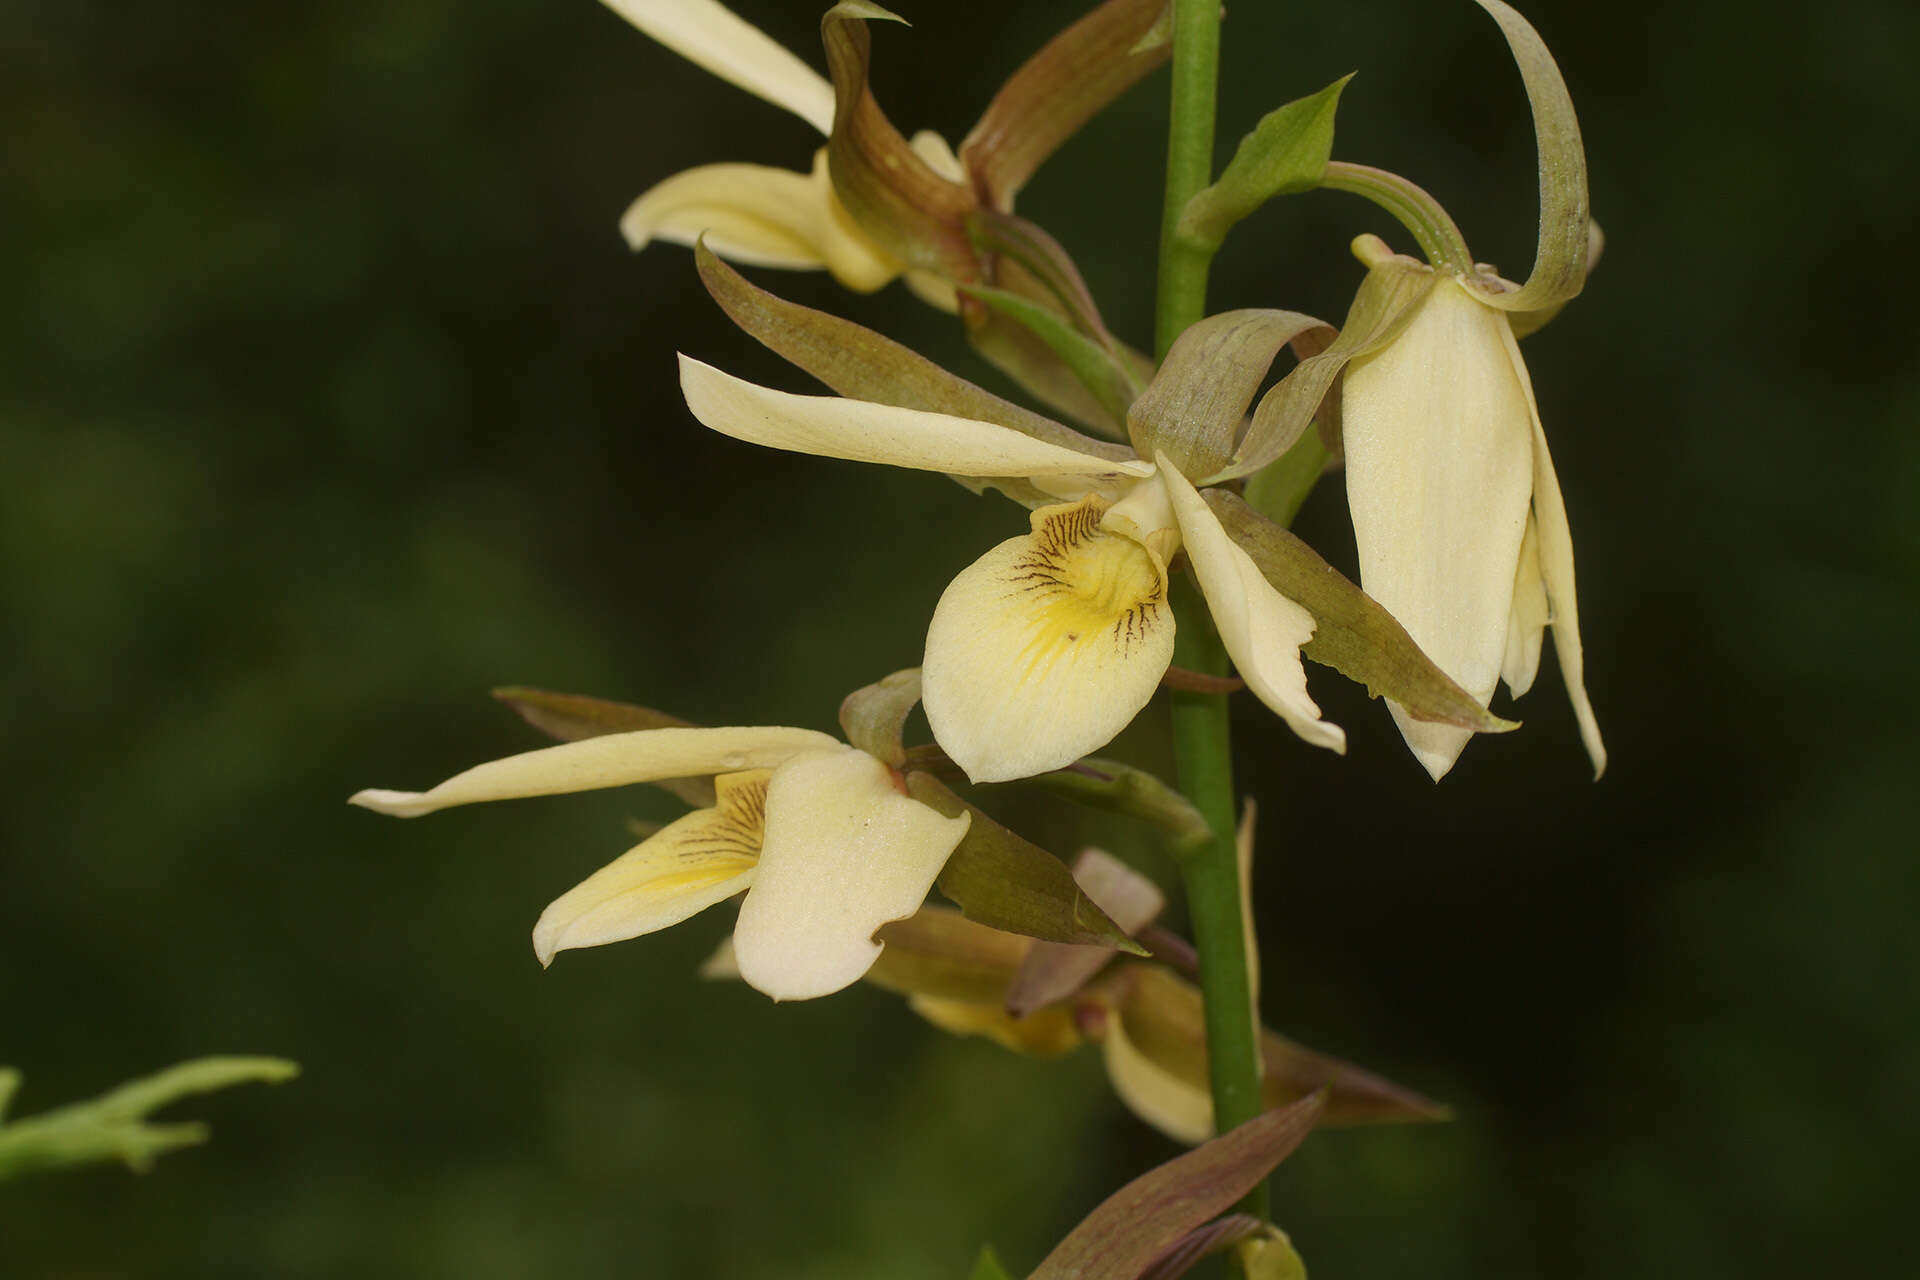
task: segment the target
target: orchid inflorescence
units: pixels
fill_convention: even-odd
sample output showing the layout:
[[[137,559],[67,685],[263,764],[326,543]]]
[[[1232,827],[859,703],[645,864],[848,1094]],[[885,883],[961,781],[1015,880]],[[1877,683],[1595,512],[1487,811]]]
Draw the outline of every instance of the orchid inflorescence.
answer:
[[[473,767],[424,792],[361,791],[353,803],[404,818],[467,803],[648,782],[670,787],[693,807],[550,904],[533,931],[538,959],[649,933],[739,896],[737,925],[708,968],[782,1000],[822,997],[864,978],[902,994],[935,1025],[1047,1057],[1095,1040],[1120,1098],[1166,1134],[1221,1154],[1209,995],[1190,984],[1188,945],[1155,922],[1165,898],[1139,871],[1091,849],[1072,868],[996,822],[965,789],[1022,782],[1152,822],[1178,860],[1218,842],[1219,819],[1152,775],[1096,757],[1167,684],[1216,696],[1241,684],[1308,745],[1344,754],[1348,740],[1310,695],[1304,657],[1337,670],[1383,698],[1418,763],[1440,780],[1474,735],[1518,727],[1488,708],[1500,679],[1518,696],[1532,686],[1548,628],[1596,777],[1606,756],[1585,687],[1568,519],[1520,345],[1582,289],[1598,253],[1578,126],[1560,72],[1534,29],[1502,0],[1475,0],[1499,25],[1522,71],[1540,148],[1540,236],[1533,271],[1517,285],[1472,258],[1452,217],[1425,190],[1397,174],[1332,158],[1333,120],[1346,78],[1269,114],[1220,174],[1169,219],[1167,250],[1204,263],[1239,220],[1274,196],[1327,187],[1371,199],[1408,229],[1422,256],[1401,255],[1370,234],[1353,242],[1366,274],[1341,325],[1280,308],[1229,311],[1187,323],[1155,360],[1114,336],[1061,243],[1013,210],[1015,195],[1061,142],[1170,56],[1186,0],[1106,0],[1059,34],[1010,78],[957,149],[930,132],[905,138],[872,96],[870,23],[896,16],[864,0],[836,3],[822,18],[826,76],[713,0],[605,0],[642,32],[728,81],[806,120],[826,138],[806,171],[717,163],[665,178],[636,198],[619,225],[635,250],[660,240],[692,246],[701,280],[734,323],[834,393],[804,395],[753,384],[683,353],[678,382],[693,419],[716,432],[763,447],[940,473],[1028,508],[1025,525],[957,574],[933,610],[920,663],[848,696],[838,737],[799,727],[699,728],[645,707],[517,688],[499,696],[562,743]],[[897,279],[962,323],[969,342],[1045,411],[997,396],[855,322],[785,301],[729,266],[822,269],[862,293]],[[1256,1051],[1267,1106],[1326,1121],[1433,1119],[1437,1107],[1378,1077],[1265,1032]],[[1285,528],[1318,477],[1342,468],[1358,552],[1357,586]],[[1250,1269],[1285,1246],[1256,1216],[1246,1232],[1189,1222],[1138,1274],[1179,1274],[1170,1260],[1233,1246]],[[1175,639],[1191,628],[1225,652],[1237,679],[1175,667]],[[933,741],[908,746],[903,726],[921,704]],[[1250,820],[1236,846],[1243,891],[1253,863]],[[1276,1118],[1271,1144],[1299,1140]],[[1269,385],[1283,349],[1296,361]],[[926,903],[935,886],[959,909]]]

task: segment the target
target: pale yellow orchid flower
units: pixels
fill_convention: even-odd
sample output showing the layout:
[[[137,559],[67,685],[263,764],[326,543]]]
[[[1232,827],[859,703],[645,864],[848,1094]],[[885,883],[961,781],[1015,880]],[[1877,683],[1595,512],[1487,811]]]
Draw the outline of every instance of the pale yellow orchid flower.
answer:
[[[717,801],[661,829],[551,903],[533,930],[534,949],[543,966],[562,950],[621,941],[664,928],[745,890],[735,934],[740,975],[774,1000],[807,999],[835,992],[859,979],[882,953],[872,934],[885,922],[914,914],[971,822],[966,814],[949,819],[903,794],[887,764],[826,734],[799,727],[658,728],[589,738],[480,764],[423,793],[363,790],[351,802],[392,816],[412,817],[467,803],[573,792],[688,776],[715,775]]]
[[[1104,457],[982,421],[837,397],[791,395],[743,381],[682,354],[681,387],[693,415],[711,430],[766,447],[973,477],[1018,478],[1061,501],[1032,511],[1031,532],[999,544],[953,580],[933,612],[922,668],[923,704],[937,742],[974,782],[1005,781],[1057,769],[1106,744],[1145,706],[1172,660],[1174,620],[1167,596],[1168,565],[1184,549],[1230,657],[1250,689],[1309,743],[1344,752],[1344,732],[1324,721],[1307,691],[1299,650],[1315,631],[1312,615],[1273,588],[1187,479],[1164,458]]]
[[[620,221],[621,233],[635,251],[656,240],[693,246],[702,236],[718,255],[744,264],[789,269],[828,269],[840,284],[859,293],[875,291],[901,275],[925,300],[950,312],[957,308],[952,286],[932,273],[908,270],[862,231],[835,195],[822,147],[807,173],[754,164],[725,163],[696,167],[664,179],[632,202]],[[608,6],[648,36],[723,79],[805,120],[824,136],[831,132],[835,108],[833,85],[810,66],[716,0],[605,0]],[[937,134],[925,130],[912,139],[913,150],[942,177],[964,183],[964,169],[949,145]]]

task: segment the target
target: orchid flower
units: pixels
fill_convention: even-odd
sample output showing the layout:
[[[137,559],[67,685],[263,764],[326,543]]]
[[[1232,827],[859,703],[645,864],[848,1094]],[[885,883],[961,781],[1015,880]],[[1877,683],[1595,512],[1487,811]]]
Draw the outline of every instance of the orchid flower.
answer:
[[[996,423],[845,398],[792,395],[746,382],[682,354],[680,383],[691,412],[706,426],[737,439],[785,450],[975,477],[1020,479],[1051,500],[1031,513],[1031,530],[990,550],[951,582],[931,618],[923,666],[924,706],[937,742],[974,782],[1006,781],[1059,768],[1107,743],[1146,705],[1171,662],[1175,620],[1167,598],[1169,564],[1184,550],[1229,654],[1249,688],[1309,743],[1343,752],[1344,732],[1323,719],[1308,693],[1299,651],[1316,629],[1312,614],[1273,587],[1190,481],[1161,451],[1149,460],[1087,439],[1084,447],[1042,440]]]
[[[656,240],[692,245],[703,235],[716,253],[742,263],[786,269],[827,269],[842,286],[861,293],[877,290],[904,273],[917,293],[946,310],[955,309],[953,289],[932,273],[909,270],[864,232],[835,195],[823,145],[806,173],[755,164],[725,163],[697,167],[666,178],[639,196],[624,213],[619,226],[630,247],[636,251]],[[648,36],[723,79],[801,118],[825,136],[832,132],[836,93],[827,78],[716,0],[605,0],[607,5]],[[936,133],[924,130],[911,141],[915,153],[943,178],[963,183],[965,173],[949,145]]]
[[[1455,226],[1428,194],[1404,180],[1352,166],[1337,180],[1349,190],[1378,197],[1384,185],[1433,265],[1395,254],[1372,235],[1354,242],[1375,293],[1402,298],[1391,330],[1346,366],[1342,410],[1347,489],[1364,588],[1398,619],[1424,651],[1484,707],[1502,678],[1517,698],[1535,681],[1545,629],[1551,625],[1561,673],[1597,778],[1607,756],[1586,690],[1568,517],[1518,338],[1537,329],[1580,291],[1601,243],[1589,216],[1585,162],[1571,100],[1554,61],[1533,27],[1500,0],[1478,0],[1500,25],[1520,66],[1533,107],[1540,157],[1540,233],[1533,272],[1521,286],[1472,261]],[[1414,755],[1436,780],[1452,769],[1470,734],[1459,727],[1415,719],[1396,704],[1392,712]]]
[[[543,966],[559,951],[620,941],[657,931],[745,890],[735,935],[741,977],[777,1001],[832,994],[861,977],[882,952],[872,935],[881,924],[913,914],[970,825],[969,815],[948,818],[903,794],[889,765],[824,733],[788,727],[685,728],[610,733],[477,765],[423,793],[362,790],[350,802],[391,816],[411,817],[474,802],[565,793],[703,775],[715,775],[715,802],[666,826],[552,902],[534,927],[533,946]]]

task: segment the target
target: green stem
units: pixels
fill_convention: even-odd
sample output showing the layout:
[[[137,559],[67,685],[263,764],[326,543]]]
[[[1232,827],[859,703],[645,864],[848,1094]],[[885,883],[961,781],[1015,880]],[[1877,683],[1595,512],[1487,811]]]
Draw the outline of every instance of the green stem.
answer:
[[[1172,35],[1172,87],[1166,184],[1162,220],[1156,314],[1156,353],[1163,357],[1180,333],[1204,316],[1210,253],[1182,243],[1175,233],[1186,204],[1212,181],[1220,13],[1219,0],[1174,0]]]
[[[1257,1019],[1252,998],[1235,842],[1235,803],[1226,696],[1178,691],[1172,694],[1173,733],[1179,785],[1204,818],[1213,838],[1181,861],[1200,965],[1214,1112],[1221,1133],[1260,1115],[1262,1101]],[[1171,109],[1156,311],[1156,351],[1162,356],[1185,329],[1205,315],[1209,254],[1181,242],[1175,231],[1188,201],[1211,182],[1219,44],[1220,0],[1174,0]],[[1175,586],[1176,663],[1192,671],[1226,675],[1228,661],[1203,600],[1183,581]],[[1263,1219],[1269,1214],[1264,1182],[1243,1201],[1245,1210]]]

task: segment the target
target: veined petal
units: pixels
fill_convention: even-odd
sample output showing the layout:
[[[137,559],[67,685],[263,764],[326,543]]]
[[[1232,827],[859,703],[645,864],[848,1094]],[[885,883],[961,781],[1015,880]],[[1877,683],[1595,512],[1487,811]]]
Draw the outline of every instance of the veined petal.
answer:
[[[1106,1070],[1115,1093],[1136,1116],[1173,1140],[1190,1145],[1201,1143],[1214,1135],[1213,1105],[1209,1092],[1152,1060],[1129,1040],[1117,1009],[1108,1013],[1102,1047]]]
[[[1440,279],[1402,332],[1383,349],[1356,360],[1347,369],[1342,410],[1348,493],[1364,589],[1401,623],[1424,654],[1484,706],[1489,701],[1504,664],[1518,558],[1534,482],[1532,413],[1506,316],[1474,299],[1453,279]],[[1450,769],[1472,733],[1464,728],[1415,719],[1390,702],[1394,718],[1414,754],[1436,780]]]
[[[351,797],[350,803],[398,817],[415,817],[448,807],[484,801],[561,794],[694,775],[716,774],[774,767],[799,752],[842,748],[837,739],[811,730],[785,727],[747,727],[739,728],[672,728],[606,735],[511,756],[476,766],[421,794],[367,789]]]
[[[533,931],[533,946],[542,965],[549,965],[558,951],[622,941],[672,925],[747,888],[752,883],[762,837],[769,770],[757,770],[718,777],[716,807],[687,814],[598,871],[553,902],[541,916]]]
[[[1275,590],[1244,550],[1234,543],[1189,480],[1162,461],[1162,475],[1180,525],[1183,542],[1226,650],[1248,687],[1306,741],[1344,754],[1346,741],[1343,729],[1321,719],[1319,709],[1308,693],[1299,648],[1311,638],[1315,627],[1311,613]]]
[[[838,397],[792,395],[744,381],[682,354],[679,358],[683,394],[693,415],[707,427],[734,438],[779,449],[837,458],[972,476],[1143,476],[1151,473],[1152,465],[1133,459],[1111,461],[1045,442],[992,423]]]
[[[1597,780],[1604,772],[1608,756],[1584,684],[1583,653],[1579,629],[1571,535],[1564,502],[1540,419],[1530,380],[1515,339],[1508,328],[1504,334],[1510,359],[1524,392],[1531,423],[1533,478],[1532,526],[1537,529],[1539,563],[1549,608],[1556,655]]]
[[[937,742],[974,782],[1006,781],[1059,768],[1107,743],[1146,705],[1171,659],[1174,629],[1163,563],[1143,544],[1100,526],[1107,504],[1092,496],[1076,503],[1042,508],[1031,515],[1032,533],[1000,543],[954,579],[940,599],[930,623],[923,672],[923,704]]]
[[[655,239],[692,246],[704,235],[710,248],[721,256],[744,263],[787,269],[829,269],[841,284],[858,292],[872,292],[897,276],[901,267],[858,231],[835,197],[818,156],[811,175],[754,164],[719,164],[699,167],[668,177],[635,200],[621,217],[621,232],[631,248],[639,250]]]
[[[913,915],[971,822],[967,816],[947,819],[895,789],[890,769],[866,753],[836,744],[833,749],[800,754],[774,771],[767,795],[767,823],[755,883],[743,904],[733,940],[741,978],[776,1000],[805,999],[836,992],[860,978],[883,951],[872,935],[883,923]]]
[[[1544,633],[1550,621],[1550,607],[1540,563],[1536,520],[1530,515],[1527,522],[1515,575],[1513,604],[1511,609],[1502,676],[1515,698],[1528,692],[1536,678]]]
[[[824,135],[831,132],[836,98],[829,82],[788,50],[714,0],[605,0],[607,5],[647,35],[715,75],[802,118]]]

